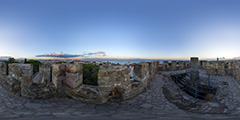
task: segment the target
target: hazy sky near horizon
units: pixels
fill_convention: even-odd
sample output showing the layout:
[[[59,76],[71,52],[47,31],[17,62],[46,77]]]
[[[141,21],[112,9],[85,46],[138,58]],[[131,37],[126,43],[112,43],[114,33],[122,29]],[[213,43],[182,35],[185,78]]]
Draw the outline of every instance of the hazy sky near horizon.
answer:
[[[104,52],[104,57],[115,58],[188,58],[191,56],[197,56],[203,58],[207,58],[224,57],[228,58],[240,56],[240,0],[37,0],[0,0],[0,56],[29,57],[33,57],[46,54],[50,55],[54,55],[58,53],[70,55],[78,55],[81,57],[87,54],[98,55],[94,53]]]

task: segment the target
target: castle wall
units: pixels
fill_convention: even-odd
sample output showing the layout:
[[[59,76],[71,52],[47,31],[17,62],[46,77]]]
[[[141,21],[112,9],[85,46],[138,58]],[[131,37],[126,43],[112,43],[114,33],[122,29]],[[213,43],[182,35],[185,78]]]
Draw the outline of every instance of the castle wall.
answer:
[[[171,70],[177,70],[177,62],[176,61],[172,61],[171,64]]]
[[[167,71],[174,70],[172,71],[177,70],[181,70],[190,68],[190,62],[188,61],[173,61],[170,63],[167,61],[163,61],[162,65],[161,63],[160,65],[158,61],[157,70],[160,71]]]
[[[76,88],[77,87],[81,84],[82,84],[83,80],[82,64],[53,64],[52,67],[52,81],[56,88],[60,88],[65,84],[72,88]]]
[[[52,75],[52,64],[48,63],[43,63],[43,64],[39,66],[39,73],[43,74],[42,75],[42,78],[41,79],[38,83],[40,82],[40,84],[45,84],[50,83],[52,78],[51,79]]]
[[[73,99],[80,100],[85,102],[96,103],[102,104],[111,101],[121,101],[133,98],[135,96],[140,93],[148,86],[150,82],[154,77],[157,72],[158,67],[159,63],[157,60],[152,62],[135,64],[133,69],[133,81],[130,80],[130,76],[131,68],[124,66],[101,66],[98,75],[98,86],[86,85],[82,84],[83,80],[83,69],[82,64],[51,64],[45,63],[39,67],[39,73],[33,75],[33,65],[29,64],[21,64],[17,63],[9,64],[9,76],[5,75],[6,71],[5,63],[0,63],[1,66],[0,71],[0,83],[4,88],[13,93],[17,95],[29,98],[39,98],[43,99],[60,97],[66,95],[72,97]]]
[[[124,66],[105,66],[107,67],[101,66],[98,75],[98,86],[99,92],[101,96],[105,96],[108,97],[108,96],[112,91],[113,96],[117,97],[120,99],[121,99],[125,98],[127,94],[131,91],[131,86],[130,73],[131,69]],[[116,91],[120,92],[118,93],[119,95],[115,95],[117,94],[116,92],[114,94],[114,88],[115,90]]]
[[[23,79],[27,77],[31,77],[33,74],[33,65],[31,64],[25,64],[13,63],[8,65],[9,73],[10,76],[15,78],[21,82],[22,82]]]

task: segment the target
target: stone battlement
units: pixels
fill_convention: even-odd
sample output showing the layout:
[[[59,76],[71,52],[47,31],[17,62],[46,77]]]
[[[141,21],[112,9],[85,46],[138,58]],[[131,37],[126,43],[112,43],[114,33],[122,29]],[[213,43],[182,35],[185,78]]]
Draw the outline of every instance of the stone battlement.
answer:
[[[240,82],[240,61],[199,61],[199,67],[200,69],[204,69],[208,71],[206,72],[211,75],[226,75],[233,76],[236,80]]]
[[[16,63],[8,65],[8,71],[9,75],[7,75],[7,68],[6,63],[0,62],[0,84],[6,89],[10,92],[20,96],[31,98],[42,98],[46,99],[49,98],[64,97],[69,96],[75,99],[80,100],[85,102],[96,103],[101,104],[109,102],[118,102],[130,99],[134,97],[143,91],[149,84],[156,74],[159,62],[156,61],[152,62],[145,62],[134,65],[133,71],[132,71],[134,75],[131,80],[131,71],[132,69],[125,66],[118,65],[100,66],[98,73],[98,85],[96,86],[83,84],[83,65],[79,63],[80,64],[56,64],[46,63],[40,66],[39,67],[39,72],[33,75],[33,64],[24,64]]]
[[[190,68],[190,62],[188,61],[170,61],[172,62],[167,61],[163,61],[163,63],[159,64],[158,63],[157,69],[160,71],[168,71],[181,70]]]

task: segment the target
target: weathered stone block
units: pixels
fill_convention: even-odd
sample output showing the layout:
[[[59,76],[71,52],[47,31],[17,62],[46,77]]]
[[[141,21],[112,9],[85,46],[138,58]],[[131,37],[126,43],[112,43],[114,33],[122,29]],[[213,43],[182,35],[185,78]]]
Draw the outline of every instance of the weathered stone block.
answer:
[[[145,77],[149,77],[149,64],[147,63],[138,63],[140,64],[135,64],[134,67],[134,80],[142,82],[143,81],[147,78]]]
[[[178,67],[180,70],[185,69],[184,64],[184,62],[183,61],[179,61],[178,63]]]
[[[82,82],[82,78],[79,78],[83,75],[78,75],[81,73],[70,73],[66,72],[66,79],[65,83],[71,88],[75,88],[79,86]]]
[[[148,80],[149,83],[154,77],[157,72],[158,61],[151,61],[153,62],[148,62],[149,66],[149,76],[150,76]]]
[[[42,73],[42,78],[41,83],[45,83],[43,84],[47,83],[50,83],[52,78],[52,64],[50,63],[43,63],[43,64],[39,66],[39,73]]]
[[[159,64],[159,61],[152,61],[152,63],[151,70],[153,74],[152,73],[152,77],[153,75],[154,77],[157,72],[157,68]]]
[[[184,61],[184,63],[185,69],[191,68],[190,67],[190,62],[188,61]]]
[[[226,75],[225,64],[225,62],[223,61],[218,61],[218,66],[217,73],[220,75]]]
[[[235,63],[232,61],[226,61],[226,69],[227,67],[226,72],[227,75],[234,76],[235,67]]]
[[[236,73],[236,79],[239,83],[240,81],[240,61],[236,61],[236,69],[235,67]]]
[[[65,82],[69,87],[74,88],[78,87],[81,83],[82,85],[83,79],[83,68],[82,64],[67,64],[66,67],[66,80]]]
[[[70,73],[77,73],[82,72],[82,64],[66,64],[66,71]]]
[[[53,64],[52,67],[52,82],[55,86],[57,88],[61,88],[63,85],[64,80],[65,82],[66,76],[66,65],[64,64]]]
[[[172,61],[171,64],[171,70],[177,70],[177,62],[176,61]]]
[[[53,64],[52,67],[52,81],[55,86],[55,87],[59,88],[63,86],[64,83],[66,83],[69,87],[74,88],[78,87],[83,81],[82,64]]]
[[[106,98],[108,98],[110,94],[114,87],[118,86],[119,88],[124,89],[124,93],[122,93],[125,98],[125,95],[131,91],[131,86],[130,73],[131,69],[124,66],[107,66],[105,67],[101,66],[98,75],[98,79],[99,93]]]
[[[163,70],[165,71],[169,70],[169,65],[168,61],[163,61]]]
[[[23,78],[26,77],[32,77],[33,73],[33,65],[31,64],[24,64],[15,63],[7,65],[9,66],[9,75],[12,77],[14,77],[18,80],[22,82]]]

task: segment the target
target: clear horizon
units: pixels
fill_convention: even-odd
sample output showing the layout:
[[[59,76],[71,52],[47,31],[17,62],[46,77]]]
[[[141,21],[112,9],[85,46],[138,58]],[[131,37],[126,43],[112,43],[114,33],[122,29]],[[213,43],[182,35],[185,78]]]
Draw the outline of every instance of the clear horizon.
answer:
[[[109,0],[83,0],[79,1],[73,0],[43,0],[39,1],[25,0],[0,0],[0,56],[9,56],[17,58],[31,58],[35,59],[54,58],[70,58],[74,59],[91,58],[108,58],[127,59],[131,58],[152,59],[188,59],[192,56],[196,56],[201,59],[232,58],[240,56],[240,13],[240,1],[234,0],[203,0],[199,1],[185,0],[128,0],[119,0],[115,1]]]

